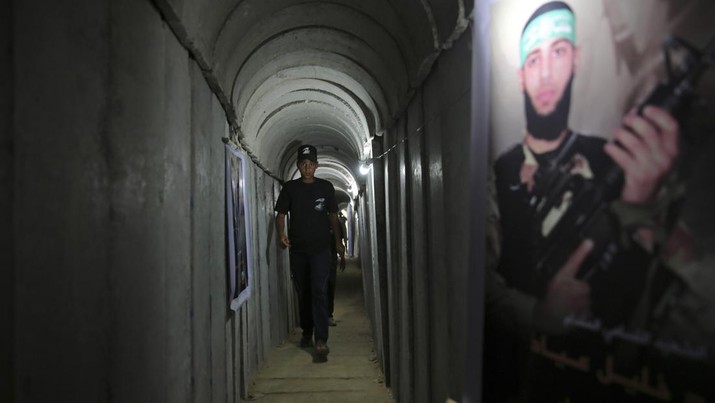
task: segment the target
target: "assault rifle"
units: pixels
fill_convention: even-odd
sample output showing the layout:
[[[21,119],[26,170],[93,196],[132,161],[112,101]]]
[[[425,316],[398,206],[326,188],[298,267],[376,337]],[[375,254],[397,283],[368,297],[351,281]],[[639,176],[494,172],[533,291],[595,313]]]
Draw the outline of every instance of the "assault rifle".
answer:
[[[576,136],[571,136],[557,157],[548,165],[540,168],[535,176],[535,187],[530,202],[534,215],[535,276],[534,283],[537,290],[544,293],[548,282],[562,266],[583,240],[587,238],[594,241],[594,247],[580,268],[577,277],[591,285],[592,313],[606,323],[622,323],[631,313],[646,284],[646,279],[656,257],[657,251],[647,251],[628,239],[628,229],[622,227],[620,220],[611,212],[610,206],[620,195],[624,181],[623,171],[614,162],[607,170],[607,174],[600,180],[591,180],[577,174],[572,174],[574,166],[579,162],[568,158],[570,143]],[[639,114],[646,105],[658,106],[667,110],[682,124],[693,102],[697,97],[696,86],[704,72],[715,65],[715,37],[711,40],[702,52],[679,38],[670,35],[662,44],[668,81],[657,85],[637,109]],[[670,230],[675,222],[677,203],[673,201],[669,207],[672,211],[665,230]],[[672,60],[675,50],[680,59],[678,72],[673,67]],[[666,273],[658,273],[660,283],[665,284],[671,280]]]

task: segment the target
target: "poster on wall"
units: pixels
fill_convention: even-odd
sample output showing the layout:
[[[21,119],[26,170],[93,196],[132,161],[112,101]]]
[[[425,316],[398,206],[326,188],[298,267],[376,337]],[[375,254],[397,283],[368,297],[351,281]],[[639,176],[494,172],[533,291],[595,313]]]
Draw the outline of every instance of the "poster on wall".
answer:
[[[549,402],[612,401],[625,402],[715,402],[715,163],[715,1],[631,0],[558,1],[496,0],[489,6],[490,126],[490,188],[494,203],[487,268],[482,402],[530,401]]]
[[[227,143],[226,148],[226,184],[227,226],[229,259],[228,272],[228,291],[230,308],[236,310],[250,295],[251,275],[249,267],[250,258],[249,241],[249,232],[248,207],[245,180],[245,166],[243,154]]]

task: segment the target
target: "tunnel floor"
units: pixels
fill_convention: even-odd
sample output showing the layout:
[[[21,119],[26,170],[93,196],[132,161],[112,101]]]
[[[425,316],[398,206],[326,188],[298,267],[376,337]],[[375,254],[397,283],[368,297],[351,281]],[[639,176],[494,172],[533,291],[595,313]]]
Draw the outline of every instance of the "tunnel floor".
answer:
[[[358,260],[349,260],[345,272],[338,272],[336,291],[334,316],[338,326],[330,327],[330,338],[328,344],[331,349],[327,362],[313,362],[312,348],[300,349],[299,344],[301,332],[298,327],[285,342],[272,350],[249,388],[249,400],[267,403],[288,402],[339,402],[344,403],[369,401],[373,403],[394,402],[389,390],[384,384],[382,374],[374,352],[369,321],[364,308],[361,273]]]

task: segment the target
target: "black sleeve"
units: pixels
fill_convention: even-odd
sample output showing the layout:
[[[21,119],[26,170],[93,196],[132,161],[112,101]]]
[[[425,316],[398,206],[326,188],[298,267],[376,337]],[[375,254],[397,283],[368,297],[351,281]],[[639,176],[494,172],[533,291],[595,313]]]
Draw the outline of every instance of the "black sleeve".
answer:
[[[278,199],[274,208],[275,211],[279,213],[286,214],[289,212],[291,204],[290,201],[290,196],[287,189],[288,185],[286,182],[282,188],[279,195]]]
[[[518,189],[524,192],[523,185],[519,180],[519,172],[524,159],[520,145],[513,147],[508,151],[498,157],[493,166],[497,204],[499,209],[502,214],[506,213],[508,214],[512,212],[512,208],[519,208],[519,206],[515,207],[505,205],[505,197],[510,191],[510,186],[518,186],[522,189]]]

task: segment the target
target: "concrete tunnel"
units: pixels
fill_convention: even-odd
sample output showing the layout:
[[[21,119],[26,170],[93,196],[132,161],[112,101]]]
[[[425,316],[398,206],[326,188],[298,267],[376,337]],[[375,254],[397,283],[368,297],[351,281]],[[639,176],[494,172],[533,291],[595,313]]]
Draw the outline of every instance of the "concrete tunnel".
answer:
[[[464,0],[221,0],[95,0],[23,2],[10,0],[0,15],[1,80],[0,215],[0,265],[5,268],[0,291],[4,329],[1,333],[0,401],[144,402],[244,402],[247,388],[269,352],[297,327],[287,254],[276,246],[273,208],[282,182],[296,177],[295,152],[301,142],[317,146],[321,165],[316,175],[334,183],[340,204],[355,220],[354,252],[361,266],[365,303],[380,369],[398,402],[435,402],[462,396],[465,387],[470,224],[464,213],[470,210],[466,179],[469,166],[473,2]],[[245,156],[245,183],[250,207],[251,294],[237,310],[230,309],[227,294],[225,141]],[[358,171],[362,163],[372,164],[366,176]]]

